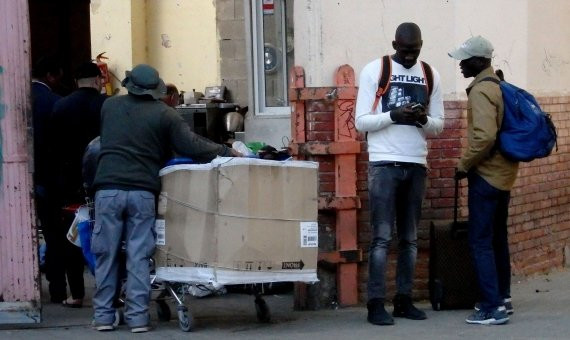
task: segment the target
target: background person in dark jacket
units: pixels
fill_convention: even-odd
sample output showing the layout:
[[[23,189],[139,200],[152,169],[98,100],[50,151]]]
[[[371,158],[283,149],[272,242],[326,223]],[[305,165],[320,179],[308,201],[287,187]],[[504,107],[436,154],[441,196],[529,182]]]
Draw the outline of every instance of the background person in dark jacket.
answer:
[[[126,306],[125,320],[133,333],[149,331],[149,302],[150,296],[149,259],[155,249],[155,236],[153,231],[155,220],[155,197],[160,191],[159,171],[173,152],[183,156],[213,159],[217,156],[241,156],[234,150],[199,137],[192,132],[178,113],[159,99],[166,95],[166,86],[155,69],[148,65],[142,64],[133,68],[122,82],[130,94],[107,99],[102,110],[101,149],[94,185],[95,191],[95,223],[92,238],[91,248],[96,260],[95,276],[96,280],[96,291],[93,298],[94,310],[94,329],[101,331],[113,330],[115,311],[113,304],[116,290],[119,262],[117,258],[120,250],[121,239],[125,240],[127,259]]]
[[[51,114],[55,103],[61,96],[52,91],[61,81],[63,74],[61,64],[55,57],[44,57],[39,59],[33,68],[31,89],[32,95],[32,116],[34,156],[34,189],[36,209],[36,214],[39,220],[46,245],[45,272],[49,285],[50,302],[60,303],[67,297],[64,268],[59,264],[57,249],[57,218],[55,214],[56,206],[51,198],[48,189],[50,180],[49,169],[50,162],[48,152],[48,133]]]
[[[55,202],[58,224],[57,245],[58,265],[64,268],[72,296],[63,301],[64,306],[73,307],[81,307],[85,293],[83,275],[84,263],[81,249],[67,241],[66,233],[74,218],[74,209],[64,211],[64,207],[71,205],[85,203],[85,194],[82,183],[82,159],[85,148],[92,139],[99,135],[101,108],[107,97],[101,94],[102,78],[99,68],[95,63],[85,62],[77,70],[75,76],[78,88],[71,94],[57,101],[53,109],[50,124],[50,150],[51,170],[53,174],[53,198]]]

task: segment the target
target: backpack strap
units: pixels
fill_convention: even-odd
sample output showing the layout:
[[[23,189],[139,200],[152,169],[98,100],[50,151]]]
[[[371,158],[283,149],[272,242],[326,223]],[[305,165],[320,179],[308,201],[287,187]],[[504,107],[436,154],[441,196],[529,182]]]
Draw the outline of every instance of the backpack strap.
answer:
[[[480,82],[485,81],[489,81],[493,82],[497,84],[500,84],[500,80],[497,79],[493,77],[485,77],[487,78],[483,78]]]
[[[499,126],[499,128],[497,132],[497,138],[493,146],[490,151],[490,155],[492,155],[499,150],[499,148],[498,144],[500,131],[501,131],[502,121],[501,122],[501,126]],[[493,77],[488,77],[481,79],[480,82],[487,81],[488,81],[498,84],[496,85],[500,85],[500,80]],[[504,120],[504,115],[503,118]]]
[[[423,61],[421,61],[421,64],[425,79],[426,79],[427,85],[427,90],[428,94],[427,103],[425,104],[429,104],[430,98],[433,91],[433,85],[434,81],[433,76],[433,72],[430,66],[430,65]]]
[[[378,86],[373,106],[372,107],[372,113],[376,110],[379,103],[380,98],[385,94],[389,86],[391,74],[391,59],[389,55],[382,56],[382,66],[380,72]]]

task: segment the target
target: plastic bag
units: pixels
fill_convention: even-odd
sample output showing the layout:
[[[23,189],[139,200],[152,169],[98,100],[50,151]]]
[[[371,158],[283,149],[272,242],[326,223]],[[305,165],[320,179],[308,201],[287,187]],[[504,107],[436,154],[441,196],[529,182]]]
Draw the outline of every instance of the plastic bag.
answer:
[[[234,141],[232,145],[232,148],[236,150],[241,153],[242,153],[242,155],[246,157],[250,157],[255,155],[252,150],[247,147],[243,142],[239,141]]]
[[[88,267],[92,274],[94,275],[95,265],[95,258],[93,254],[90,249],[91,249],[91,236],[93,228],[94,222],[93,220],[85,220],[78,223],[77,227],[79,234],[79,238],[82,250],[82,252]]]
[[[89,215],[89,208],[86,206],[82,206],[77,209],[75,213],[75,217],[68,231],[66,236],[69,241],[77,247],[81,247],[78,230],[78,223],[84,221],[89,220],[90,216]]]

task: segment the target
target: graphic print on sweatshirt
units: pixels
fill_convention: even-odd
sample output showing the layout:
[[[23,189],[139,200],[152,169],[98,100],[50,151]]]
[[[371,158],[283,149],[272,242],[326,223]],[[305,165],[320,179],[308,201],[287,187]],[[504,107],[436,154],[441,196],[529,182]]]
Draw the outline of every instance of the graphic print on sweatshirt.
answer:
[[[419,76],[407,74],[392,74],[389,87],[388,89],[382,98],[382,111],[387,112],[407,104],[410,103],[420,103],[426,107],[428,102],[426,81],[424,76]]]

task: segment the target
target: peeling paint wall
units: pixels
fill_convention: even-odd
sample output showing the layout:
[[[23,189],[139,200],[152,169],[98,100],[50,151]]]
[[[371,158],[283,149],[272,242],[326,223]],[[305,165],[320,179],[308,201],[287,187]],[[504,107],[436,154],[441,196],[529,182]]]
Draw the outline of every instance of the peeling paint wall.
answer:
[[[3,90],[0,86],[0,187],[2,187],[3,173],[3,136],[1,127],[1,123],[4,118],[5,114],[5,105],[3,99]],[[1,64],[0,66],[0,76],[1,76],[3,72],[3,68]],[[1,196],[1,191],[0,194]]]
[[[31,115],[30,98],[30,50],[29,9],[26,1],[0,1],[0,12],[2,16],[0,23],[0,39],[2,43],[0,50],[0,139],[0,171],[2,179],[0,186],[0,323],[27,323],[40,321],[40,293],[36,230],[32,216],[32,204],[31,200],[32,182],[30,167],[31,145],[29,137],[29,119]]]
[[[147,63],[158,69],[161,76],[165,81],[176,84],[179,90],[204,92],[204,87],[221,84],[220,74],[219,51],[216,28],[216,11],[213,1],[165,0],[91,0],[91,26],[92,52],[94,56],[106,50],[110,69],[116,77],[114,87],[120,88],[119,79],[124,78],[124,72],[139,63]]]
[[[406,21],[416,22],[422,30],[424,44],[420,58],[433,65],[441,74],[446,100],[464,96],[464,88],[468,83],[458,71],[458,63],[447,56],[448,52],[472,35],[482,35],[491,41],[495,48],[494,66],[503,68],[508,80],[537,94],[565,94],[570,86],[570,26],[564,24],[570,19],[570,2],[566,0],[546,0],[542,1],[522,0],[426,0],[422,1],[408,0],[338,0],[334,1],[312,0],[295,0],[295,63],[305,68],[308,86],[327,86],[331,84],[333,72],[341,64],[351,64],[358,73],[366,63],[385,54],[394,53],[391,45],[397,25]]]

